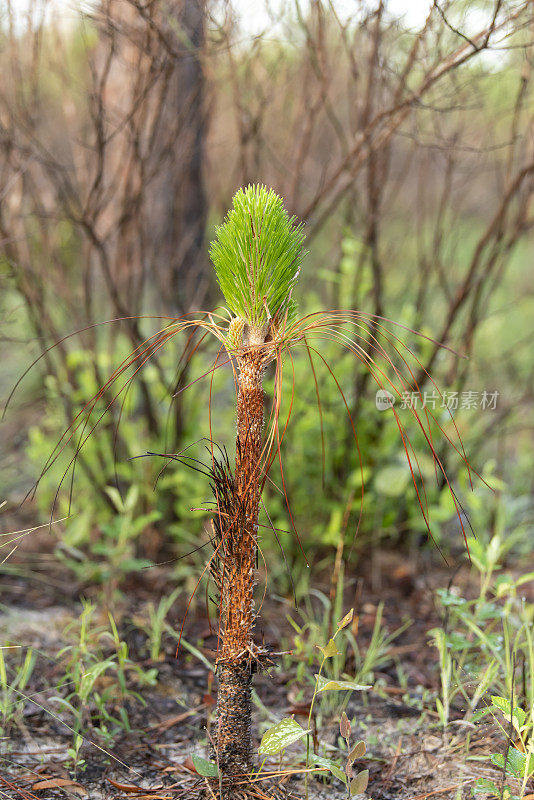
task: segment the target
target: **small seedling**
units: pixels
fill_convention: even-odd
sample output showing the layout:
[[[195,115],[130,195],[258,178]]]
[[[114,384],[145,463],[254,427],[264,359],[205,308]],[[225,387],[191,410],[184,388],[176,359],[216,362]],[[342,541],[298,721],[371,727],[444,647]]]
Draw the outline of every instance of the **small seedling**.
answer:
[[[69,762],[75,774],[79,770],[84,771],[86,763],[84,759],[80,758],[80,750],[83,743],[83,737],[79,734],[75,734],[74,739],[73,746],[67,749],[67,755],[68,757],[67,766],[69,766]]]
[[[360,740],[351,747],[351,724],[345,712],[343,711],[340,722],[340,733],[346,743],[347,749],[347,759],[345,769],[345,782],[347,789],[347,796],[350,798],[355,795],[365,792],[369,781],[369,770],[365,770],[355,775],[353,772],[353,765],[354,761],[361,758],[365,755],[366,749],[365,743]]]
[[[30,679],[35,666],[35,657],[32,648],[28,648],[22,660],[12,659],[8,660],[4,654],[15,652],[17,658],[24,649],[19,647],[11,647],[9,645],[0,647],[0,718],[1,722],[0,733],[4,734],[12,723],[17,721],[21,708],[20,703],[23,698],[21,694],[27,685]]]
[[[437,595],[444,614],[443,625],[428,632],[439,654],[441,693],[436,699],[436,707],[441,725],[445,728],[449,724],[451,707],[459,702],[465,705],[464,720],[476,721],[489,710],[477,711],[485,695],[493,691],[504,697],[514,694],[513,664],[515,659],[526,666],[523,690],[526,694],[525,702],[531,703],[534,699],[532,676],[534,669],[534,652],[531,629],[534,606],[521,599],[518,594],[522,586],[533,579],[533,573],[518,578],[496,573],[498,562],[503,553],[502,540],[494,536],[486,547],[474,539],[468,540],[472,558],[472,571],[478,573],[479,591],[475,599],[465,599],[453,586],[438,590]]]
[[[157,662],[162,658],[161,650],[163,634],[168,627],[166,621],[169,612],[183,589],[177,588],[166,598],[162,598],[156,608],[152,602],[148,605],[148,624],[142,623],[141,626],[148,636],[150,657],[152,661]]]
[[[478,780],[472,788],[472,795],[483,793],[501,800],[522,800],[525,794],[529,780],[534,776],[534,706],[527,711],[503,697],[494,695],[491,698],[491,704],[486,711],[493,715],[506,738],[507,742],[505,753],[495,753],[490,756],[490,762],[502,771],[502,779],[496,781],[486,778]],[[519,794],[514,794],[511,786],[506,781],[513,779],[519,786]]]
[[[139,693],[132,688],[128,675],[132,675],[138,686],[153,686],[158,676],[155,668],[145,670],[130,659],[127,644],[121,640],[113,617],[108,614],[109,628],[93,624],[95,606],[86,602],[76,626],[76,642],[62,649],[57,656],[63,661],[64,674],[58,688],[64,687],[68,690],[65,695],[53,697],[52,701],[68,712],[73,720],[73,743],[70,755],[76,765],[80,765],[78,758],[81,745],[81,734],[88,721],[92,721],[104,742],[112,743],[119,732],[131,732],[131,727],[125,704],[127,700],[136,700],[145,706],[145,701]],[[101,644],[107,640],[111,643],[111,649]]]
[[[311,702],[308,720],[308,727],[311,727],[311,723],[315,701],[317,696],[320,692],[331,691],[364,691],[372,687],[368,685],[361,685],[353,681],[341,680],[330,680],[326,679],[322,676],[322,672],[328,659],[333,658],[339,655],[339,651],[336,643],[336,639],[340,632],[350,624],[353,618],[353,608],[344,617],[338,625],[335,633],[325,646],[316,645],[322,655],[319,671],[314,678],[316,678],[314,690]],[[306,766],[308,768],[310,764],[310,750],[311,738],[309,733],[307,739]],[[306,800],[308,797],[308,774],[306,774]],[[330,769],[332,765],[322,764]],[[346,778],[339,778],[345,782]],[[333,772],[338,778],[339,774]],[[345,775],[342,770],[340,774]]]
[[[307,721],[307,728],[303,728],[294,718],[284,718],[266,731],[262,738],[258,754],[265,757],[259,771],[262,770],[266,757],[277,755],[281,758],[284,750],[292,744],[306,739],[305,785],[306,799],[309,791],[308,782],[309,774],[314,771],[312,764],[323,772],[327,770],[346,785],[349,797],[364,792],[368,782],[369,774],[367,770],[354,776],[352,770],[354,761],[365,756],[365,746],[363,742],[357,742],[351,749],[349,745],[350,733],[350,725],[346,713],[341,713],[340,730],[347,743],[347,757],[345,767],[333,760],[311,753],[312,726],[314,706],[317,696],[321,693],[331,691],[342,691],[347,692],[368,690],[370,686],[361,685],[351,680],[337,680],[325,678],[322,673],[326,663],[340,654],[336,640],[341,631],[349,625],[353,618],[353,608],[342,619],[333,635],[324,646],[316,645],[321,654],[319,670],[315,677],[314,688]]]

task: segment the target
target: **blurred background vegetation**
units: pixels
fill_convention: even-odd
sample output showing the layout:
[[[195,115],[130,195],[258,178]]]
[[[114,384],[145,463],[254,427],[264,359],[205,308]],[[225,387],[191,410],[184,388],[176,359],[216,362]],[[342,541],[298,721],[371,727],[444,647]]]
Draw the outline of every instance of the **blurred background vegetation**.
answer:
[[[51,529],[55,554],[82,583],[110,585],[145,565],[174,559],[177,579],[201,563],[210,489],[204,475],[164,458],[138,455],[186,452],[204,459],[210,406],[214,440],[233,449],[233,377],[228,367],[195,382],[210,369],[217,348],[201,336],[172,339],[143,365],[144,342],[175,316],[214,308],[221,302],[206,248],[236,189],[253,181],[272,185],[306,226],[308,254],[296,296],[302,313],[347,307],[397,321],[396,335],[413,349],[422,391],[435,393],[427,371],[445,395],[461,400],[452,412],[471,464],[487,480],[470,487],[467,471],[444,437],[436,446],[475,533],[483,543],[498,533],[519,557],[531,553],[534,372],[533,332],[534,294],[532,203],[534,156],[532,89],[534,10],[528,2],[443,2],[405,20],[384,3],[292,2],[245,7],[233,2],[105,0],[76,13],[36,1],[24,15],[7,6],[0,20],[0,279],[2,394],[4,401],[31,361],[42,355],[17,388],[0,429],[4,531],[61,518]],[[315,362],[326,445],[323,461],[316,389],[305,349],[294,361],[293,417],[282,446],[287,491],[302,547],[311,563],[326,565],[344,549],[349,560],[387,544],[412,552],[431,547],[393,412],[376,409],[376,385],[359,363],[329,343],[325,351],[356,423],[362,470],[343,401],[326,366]],[[447,486],[435,472],[422,432],[406,417],[406,425],[426,481],[432,535],[445,554],[461,552],[464,539]],[[295,580],[306,569],[282,495],[268,483],[266,505]],[[290,583],[266,518],[262,546],[274,586],[285,593]],[[55,445],[102,386],[107,386],[85,426]],[[454,437],[453,422],[439,395],[429,405],[448,436]],[[134,350],[139,357],[113,386],[107,378]],[[28,562],[35,573],[49,571],[50,561],[36,552]],[[140,366],[127,392],[116,398],[119,389]],[[362,475],[366,485],[359,527]],[[442,341],[465,359],[431,342]],[[293,395],[288,377],[287,407]]]

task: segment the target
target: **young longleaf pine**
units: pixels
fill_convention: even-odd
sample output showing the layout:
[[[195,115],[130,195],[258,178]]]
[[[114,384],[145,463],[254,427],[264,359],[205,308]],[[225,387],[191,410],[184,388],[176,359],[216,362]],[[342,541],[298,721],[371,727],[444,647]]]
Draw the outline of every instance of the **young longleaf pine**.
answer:
[[[266,366],[276,355],[290,324],[296,316],[296,306],[292,294],[302,261],[304,236],[301,225],[288,215],[279,196],[262,186],[252,186],[237,192],[233,207],[209,249],[226,304],[233,315],[224,342],[229,356],[234,357],[237,367],[237,436],[234,474],[227,468],[223,478],[214,484],[218,514],[213,526],[216,557],[212,566],[212,573],[219,587],[222,645],[218,661],[218,690],[216,747],[218,764],[224,776],[249,773],[252,767],[250,694],[252,673],[261,654],[253,644],[254,605],[253,594],[257,547],[259,508],[264,475],[262,459],[264,414],[263,378]]]
[[[278,455],[284,494],[279,416],[283,385],[284,357],[297,347],[304,348],[315,381],[314,357],[321,361],[339,390],[358,446],[356,428],[337,378],[320,350],[321,342],[336,343],[363,363],[380,388],[399,398],[406,392],[421,394],[410,361],[419,371],[423,368],[415,355],[380,317],[354,310],[318,312],[299,318],[293,296],[303,257],[304,227],[287,214],[280,196],[263,186],[250,186],[237,192],[230,210],[209,250],[228,312],[179,317],[142,343],[113,373],[107,382],[85,406],[61,438],[41,474],[45,474],[79,431],[80,437],[69,466],[73,465],[82,447],[104,414],[91,426],[91,416],[100,398],[112,396],[105,410],[123,393],[145,363],[178,333],[199,330],[215,335],[229,358],[217,361],[207,375],[230,361],[235,372],[237,432],[234,469],[225,454],[217,460],[212,452],[211,476],[215,502],[211,539],[214,549],[208,565],[219,592],[220,611],[217,668],[218,685],[217,722],[212,745],[219,775],[210,782],[209,796],[223,798],[242,797],[247,776],[253,769],[251,714],[251,680],[265,653],[253,642],[255,573],[258,548],[258,517],[263,487],[271,464]],[[404,412],[413,418],[422,432],[434,460],[437,475],[441,474],[449,488],[463,531],[462,510],[435,449],[433,422],[470,469],[458,435],[457,445],[439,425],[428,408],[420,419],[414,404]],[[423,476],[404,425],[396,409],[392,405],[424,520],[429,525]],[[274,363],[274,392],[269,429],[264,438],[264,374],[268,363]],[[114,394],[111,387],[129,370],[133,371]],[[187,464],[187,456],[166,455]]]

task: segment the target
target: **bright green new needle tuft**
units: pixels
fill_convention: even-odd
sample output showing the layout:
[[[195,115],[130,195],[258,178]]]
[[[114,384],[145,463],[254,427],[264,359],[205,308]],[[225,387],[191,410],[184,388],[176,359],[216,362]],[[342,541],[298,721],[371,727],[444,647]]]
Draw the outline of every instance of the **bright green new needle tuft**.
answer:
[[[211,243],[210,253],[216,272],[218,281],[229,309],[233,314],[258,329],[265,329],[273,319],[277,324],[290,323],[296,313],[297,305],[292,296],[304,254],[303,247],[304,238],[303,225],[298,223],[295,217],[289,217],[282,200],[273,190],[261,185],[252,185],[238,191],[233,198],[233,206],[222,225],[216,227],[216,239]]]

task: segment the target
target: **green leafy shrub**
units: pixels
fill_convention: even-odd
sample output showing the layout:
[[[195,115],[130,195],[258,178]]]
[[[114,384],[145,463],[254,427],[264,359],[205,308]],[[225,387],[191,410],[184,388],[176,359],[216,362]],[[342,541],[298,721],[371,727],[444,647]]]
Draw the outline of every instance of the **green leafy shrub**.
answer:
[[[154,491],[155,481],[167,461],[157,455],[146,457],[146,453],[165,454],[173,436],[173,423],[161,424],[158,436],[150,431],[142,411],[143,399],[141,389],[135,381],[130,385],[124,408],[106,409],[111,397],[102,398],[96,404],[89,423],[74,437],[68,431],[69,419],[65,408],[83,408],[99,391],[93,361],[95,357],[90,351],[77,350],[69,353],[66,366],[70,374],[60,388],[56,380],[49,376],[46,380],[45,409],[40,423],[30,429],[26,452],[37,472],[45,471],[40,479],[36,499],[44,519],[59,518],[64,521],[51,529],[59,532],[58,556],[84,583],[104,584],[111,579],[120,581],[125,575],[151,563],[143,554],[143,533],[165,520],[165,544],[187,549],[191,535],[198,535],[202,520],[191,523],[191,505],[199,506],[205,498],[206,489],[201,476],[193,470],[165,468],[158,482],[158,492]],[[163,420],[168,411],[169,392],[154,366],[146,365],[144,371],[144,381]],[[108,376],[112,363],[125,357],[128,343],[117,337],[113,356],[102,351],[96,356],[99,375]],[[184,431],[184,437],[193,433],[189,428]],[[56,456],[52,468],[46,468]],[[102,415],[100,423],[92,429]],[[188,527],[183,522],[187,516]]]

